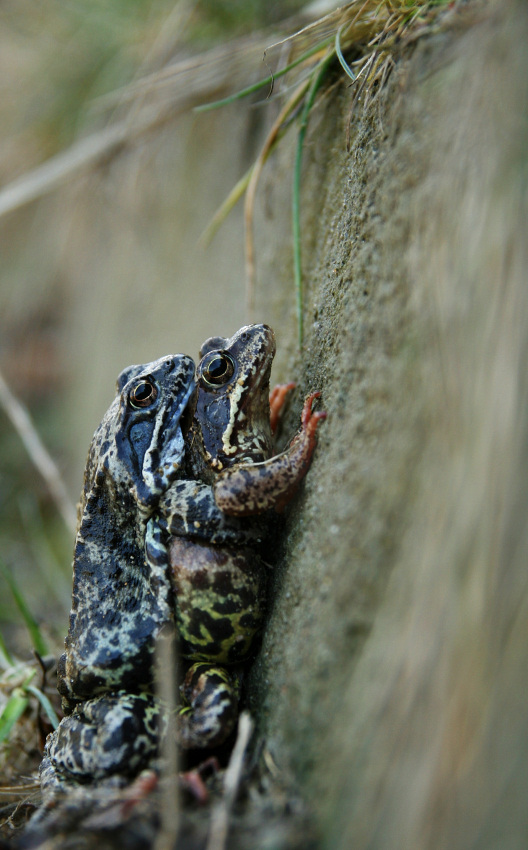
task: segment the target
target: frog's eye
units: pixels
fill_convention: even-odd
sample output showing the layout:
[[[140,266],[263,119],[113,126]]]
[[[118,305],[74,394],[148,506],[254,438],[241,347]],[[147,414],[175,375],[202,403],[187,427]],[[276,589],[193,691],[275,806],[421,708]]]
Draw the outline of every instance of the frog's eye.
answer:
[[[152,405],[157,398],[158,394],[157,386],[149,380],[141,379],[131,388],[129,395],[129,400],[132,407],[136,409],[146,408]]]
[[[231,357],[224,352],[214,352],[204,358],[200,365],[201,379],[206,386],[218,387],[225,384],[233,375],[235,370],[235,366]]]

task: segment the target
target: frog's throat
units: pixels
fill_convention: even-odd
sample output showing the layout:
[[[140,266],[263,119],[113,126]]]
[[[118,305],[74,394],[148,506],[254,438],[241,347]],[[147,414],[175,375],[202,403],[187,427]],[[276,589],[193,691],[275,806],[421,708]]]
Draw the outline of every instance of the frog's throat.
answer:
[[[247,409],[243,409],[241,400],[244,393],[250,390],[251,394],[249,404],[251,405],[252,399],[260,397],[262,390],[269,396],[269,384],[272,361],[272,357],[268,364],[258,370],[258,374],[254,377],[257,368],[251,370],[250,377],[255,380],[236,384],[230,396],[230,410],[229,421],[222,437],[222,451],[228,457],[241,451],[241,447],[237,441],[231,442],[232,435],[238,433],[243,419],[247,418],[251,419],[251,412]],[[268,441],[264,433],[264,442]],[[271,439],[271,430],[268,438]],[[266,421],[270,420],[268,415]]]
[[[222,436],[222,448],[225,455],[229,456],[237,451],[237,445],[230,442],[234,429],[238,421],[240,414],[240,401],[244,392],[248,391],[248,385],[243,385],[236,383],[235,387],[230,397],[230,412],[229,421],[225,430]]]

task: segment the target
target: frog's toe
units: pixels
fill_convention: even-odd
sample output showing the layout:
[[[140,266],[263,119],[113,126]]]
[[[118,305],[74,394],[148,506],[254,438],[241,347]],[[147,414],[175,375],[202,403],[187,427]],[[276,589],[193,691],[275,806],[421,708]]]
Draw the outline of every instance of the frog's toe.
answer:
[[[275,434],[283,407],[286,399],[289,392],[295,388],[296,384],[295,382],[289,382],[291,383],[277,385],[271,390],[269,398],[270,408],[270,425],[272,434]]]
[[[239,698],[238,675],[229,673],[226,669],[202,661],[192,665],[188,671],[181,689],[185,704],[180,715],[179,727],[180,743],[186,749],[213,747],[220,745],[234,729],[238,714],[238,702]]]
[[[100,780],[114,774],[132,776],[138,773],[157,752],[159,709],[151,696],[119,693],[90,700],[80,705],[71,715],[64,718],[55,732],[49,736],[46,746],[46,775],[42,778],[52,784],[54,774],[67,780],[80,783]]]

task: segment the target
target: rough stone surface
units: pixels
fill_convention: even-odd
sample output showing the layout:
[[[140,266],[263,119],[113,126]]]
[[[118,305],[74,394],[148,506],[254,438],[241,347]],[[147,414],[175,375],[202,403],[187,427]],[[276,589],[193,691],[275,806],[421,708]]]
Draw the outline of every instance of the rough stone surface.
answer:
[[[526,270],[527,18],[523,4],[472,3],[452,23],[397,59],[388,88],[363,111],[359,105],[353,115],[350,153],[344,146],[351,93],[346,86],[334,86],[319,103],[308,134],[303,176],[303,242],[305,343],[301,355],[294,350],[288,198],[292,149],[285,146],[269,167],[268,212],[263,209],[258,223],[259,305],[283,342],[276,377],[300,382],[285,429],[293,426],[305,392],[321,388],[328,419],[320,429],[319,447],[311,471],[286,521],[279,565],[271,580],[270,619],[250,683],[250,702],[275,763],[296,779],[314,804],[328,847],[517,847],[526,824],[528,696],[520,683],[527,660],[521,624],[526,613],[526,379],[523,364],[528,340]]]

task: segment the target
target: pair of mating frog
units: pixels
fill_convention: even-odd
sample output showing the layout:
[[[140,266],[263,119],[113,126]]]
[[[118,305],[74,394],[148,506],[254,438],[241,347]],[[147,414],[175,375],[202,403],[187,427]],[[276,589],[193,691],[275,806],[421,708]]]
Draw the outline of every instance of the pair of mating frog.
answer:
[[[181,656],[189,665],[181,687],[183,705],[178,718],[178,741],[183,748],[213,747],[225,740],[236,724],[239,692],[238,665],[246,659],[263,619],[265,571],[259,554],[270,516],[290,499],[311,462],[318,422],[326,414],[312,412],[314,392],[305,401],[300,429],[284,452],[273,456],[273,431],[289,384],[269,394],[270,369],[275,352],[274,334],[265,324],[244,327],[230,339],[210,338],[202,346],[198,368],[189,356],[175,355],[123,370],[117,381],[117,396],[94,435],[88,455],[73,562],[73,600],[65,652],[59,661],[58,682],[65,715],[57,730],[48,737],[41,773],[43,791],[49,795],[83,782],[128,781],[155,757],[163,727],[163,711],[153,692],[155,644],[167,626],[176,629]]]

